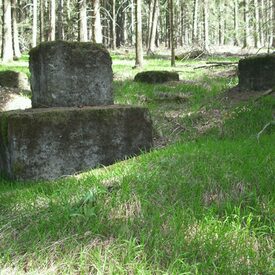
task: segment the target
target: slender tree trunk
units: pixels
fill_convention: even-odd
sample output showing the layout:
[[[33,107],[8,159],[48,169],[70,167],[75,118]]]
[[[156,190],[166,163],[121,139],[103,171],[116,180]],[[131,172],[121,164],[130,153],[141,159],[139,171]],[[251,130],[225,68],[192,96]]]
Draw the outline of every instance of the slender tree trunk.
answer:
[[[12,28],[11,9],[11,1],[9,0],[3,0],[3,25],[2,44],[2,56],[3,62],[7,62],[12,60],[13,58],[13,54],[12,35]]]
[[[93,6],[93,42],[97,43],[101,43],[103,42],[102,31],[101,21],[100,12],[100,0],[92,0]]]
[[[58,0],[58,12],[57,29],[57,35],[59,40],[64,40],[64,27],[63,20],[64,4],[64,0]]]
[[[87,25],[87,7],[86,0],[80,0],[78,1],[79,9],[79,41],[85,42],[88,40]]]
[[[255,14],[254,23],[254,47],[257,48],[259,47],[259,11],[258,0],[254,0],[254,16]]]
[[[243,48],[249,47],[248,46],[248,42],[249,30],[249,25],[248,14],[249,10],[248,5],[248,0],[244,0],[243,5],[244,3],[244,31],[243,44]]]
[[[204,0],[204,46],[206,51],[210,50],[209,49],[209,14],[208,12],[209,8],[209,4],[208,0]]]
[[[33,0],[33,17],[32,34],[32,47],[36,47],[37,43],[37,0]]]
[[[193,13],[193,23],[192,38],[192,42],[195,44],[199,43],[198,42],[198,0],[194,0]]]
[[[44,10],[45,4],[44,6],[44,1],[40,0],[40,43],[44,41],[45,39],[45,31],[44,33],[45,29],[44,14]]]
[[[239,46],[239,4],[238,0],[234,0],[234,44],[235,46]]]
[[[112,0],[112,49],[115,50],[116,48],[116,0]]]
[[[138,67],[142,67],[143,65],[143,56],[142,37],[142,23],[141,4],[141,0],[135,0],[136,8],[135,6],[136,18],[136,57],[135,66]]]
[[[51,0],[50,5],[50,31],[49,35],[50,41],[54,41],[55,40],[56,24],[56,15],[55,10],[56,12],[55,0]]]
[[[175,67],[175,47],[174,30],[174,11],[173,0],[169,0],[169,4],[170,22],[170,36],[171,54],[171,66],[174,67]]]
[[[269,0],[269,47],[272,47],[274,42],[274,36],[273,38],[274,32],[273,34],[274,30],[273,28],[274,26],[274,13],[273,13],[275,9],[274,8],[273,3],[274,5],[274,0]]]
[[[158,16],[159,4],[159,0],[154,0],[153,3],[152,20],[150,31],[149,40],[148,48],[147,53],[149,54],[154,52],[155,48],[155,43],[157,28]]]
[[[17,59],[21,57],[21,55],[19,43],[19,38],[17,22],[17,0],[12,0],[12,17],[13,39],[13,45],[14,57]]]
[[[135,9],[134,0],[131,0],[131,44],[134,45],[135,43]]]
[[[275,0],[273,0],[272,3],[273,7],[272,8],[273,17],[272,24],[273,22],[272,27],[272,41],[273,39],[272,43],[272,47],[274,47],[275,49],[275,17],[274,19],[275,15]]]

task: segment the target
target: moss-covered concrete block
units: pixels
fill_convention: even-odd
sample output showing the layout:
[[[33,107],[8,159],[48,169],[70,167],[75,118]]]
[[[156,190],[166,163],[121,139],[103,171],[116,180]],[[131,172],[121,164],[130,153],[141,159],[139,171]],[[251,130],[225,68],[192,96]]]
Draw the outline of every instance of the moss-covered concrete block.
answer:
[[[30,90],[30,87],[28,78],[26,74],[21,72],[17,72],[9,70],[5,70],[7,71],[0,71],[0,86],[5,87],[13,88],[17,88],[23,90]]]
[[[139,73],[135,76],[134,81],[138,82],[153,83],[162,83],[170,81],[179,81],[179,74],[175,72],[163,71],[145,71]]]
[[[275,54],[270,54],[268,55],[262,55],[254,57],[250,57],[239,61],[238,69],[239,71],[239,87],[244,90],[263,90],[273,88],[275,85]]]
[[[106,105],[113,104],[112,85],[113,74],[112,71],[112,63],[111,58],[108,52],[102,45],[85,42],[75,42],[55,41],[53,42],[45,42],[30,51],[30,60],[31,86],[33,95],[32,100],[32,104],[34,108],[39,107],[70,107],[83,106]]]
[[[77,172],[96,167],[100,165],[108,165],[113,163],[126,157],[138,154],[143,150],[150,149],[152,142],[152,126],[149,114],[146,109],[137,107],[112,105],[107,107],[59,108],[52,108],[21,110],[0,113],[0,171],[12,179],[22,180],[54,179],[66,175],[71,175]]]

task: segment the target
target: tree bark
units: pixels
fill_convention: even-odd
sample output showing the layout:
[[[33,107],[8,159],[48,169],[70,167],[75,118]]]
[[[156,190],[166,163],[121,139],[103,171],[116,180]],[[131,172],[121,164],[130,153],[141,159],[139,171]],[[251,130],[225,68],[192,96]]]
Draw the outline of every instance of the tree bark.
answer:
[[[21,57],[21,53],[19,43],[19,38],[17,22],[17,0],[12,0],[12,11],[11,9],[12,15],[12,20],[13,38],[13,45],[14,57],[17,59]]]
[[[259,9],[258,0],[254,0],[254,16],[255,14],[254,23],[254,47],[257,48],[259,47]]]
[[[209,12],[208,14],[209,6],[209,0],[204,0],[204,47],[207,52],[209,49]]]
[[[44,14],[44,1],[40,0],[40,43],[44,41],[45,39],[45,29]]]
[[[56,16],[55,12],[56,8],[55,4],[55,0],[51,0],[50,5],[50,26],[49,37],[50,41],[54,41],[55,40],[56,24]]]
[[[116,0],[112,0],[112,49],[115,50],[116,50]]]
[[[193,23],[192,38],[192,42],[195,44],[199,43],[198,42],[198,0],[194,0],[193,13]]]
[[[64,29],[63,18],[64,4],[64,0],[58,0],[58,12],[57,29],[57,36],[59,40],[64,40]]]
[[[239,46],[239,4],[238,0],[234,0],[234,44],[235,46]]]
[[[244,0],[243,5],[244,3],[244,31],[243,44],[243,48],[244,48],[248,47],[248,43],[249,29],[249,23],[248,12],[249,14],[248,1],[250,0]]]
[[[143,65],[143,56],[142,37],[142,23],[141,4],[141,0],[135,0],[136,8],[135,6],[136,18],[136,54],[135,67],[142,67]]]
[[[37,0],[33,0],[33,17],[32,34],[32,47],[36,47],[37,43]]]
[[[3,62],[7,62],[12,60],[13,58],[13,54],[12,35],[12,28],[11,9],[11,1],[9,0],[3,0],[3,25],[2,44],[2,56]]]
[[[96,43],[101,43],[103,42],[102,31],[101,21],[100,12],[100,0],[92,0],[93,6],[93,33],[92,31],[93,38],[93,42]]]
[[[174,13],[173,0],[169,0],[169,4],[170,22],[170,36],[171,54],[171,66],[174,67],[175,67],[175,47],[174,30]]]
[[[159,4],[159,0],[153,0],[153,4],[152,19],[150,30],[149,40],[147,53],[149,54],[154,52],[155,48],[155,43],[157,28],[158,16]]]
[[[78,1],[79,9],[79,41],[85,42],[88,40],[87,25],[87,7],[86,0],[80,0]]]

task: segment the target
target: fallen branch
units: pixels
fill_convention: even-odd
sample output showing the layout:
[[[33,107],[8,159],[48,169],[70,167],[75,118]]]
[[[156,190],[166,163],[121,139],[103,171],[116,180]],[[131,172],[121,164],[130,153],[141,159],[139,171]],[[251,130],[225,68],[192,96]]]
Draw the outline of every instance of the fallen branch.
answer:
[[[238,62],[206,62],[207,65],[199,66],[194,68],[194,69],[209,68],[215,67],[226,66],[234,66],[238,65]]]
[[[255,101],[257,101],[261,99],[262,97],[267,96],[273,93],[274,91],[275,93],[275,89],[270,89],[266,91],[255,99]]]
[[[257,135],[257,138],[258,142],[261,135],[268,127],[272,125],[273,126],[274,125],[275,127],[275,120],[273,121],[272,121],[266,124],[263,128]]]

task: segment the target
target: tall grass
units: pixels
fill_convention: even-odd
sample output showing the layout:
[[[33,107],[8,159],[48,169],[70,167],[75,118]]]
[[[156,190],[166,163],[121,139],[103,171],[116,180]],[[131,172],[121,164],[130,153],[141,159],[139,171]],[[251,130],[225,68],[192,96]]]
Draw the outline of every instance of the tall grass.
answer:
[[[126,72],[127,81],[120,79],[115,81],[115,99],[117,103],[137,104],[149,107],[153,117],[156,138],[169,136],[165,148],[159,148],[108,167],[101,167],[70,177],[50,182],[20,183],[0,179],[0,273],[61,274],[246,274],[272,274],[274,270],[274,225],[275,137],[274,126],[266,130],[258,141],[257,134],[272,117],[275,107],[275,99],[271,96],[255,101],[229,106],[218,100],[222,92],[236,83],[236,79],[201,77],[201,70],[193,79],[196,83],[184,83],[169,85],[154,85],[133,83]],[[156,100],[159,92],[188,94],[187,102],[166,102]],[[155,68],[156,64],[161,68],[168,67],[169,61],[148,60],[147,68]],[[116,66],[116,61],[122,65],[124,60],[118,56],[114,60],[114,71],[122,74],[122,68]],[[167,120],[167,113],[175,112],[179,117]],[[173,132],[176,122],[185,130]],[[219,112],[219,124],[210,114]],[[202,132],[202,126],[213,125]]]

